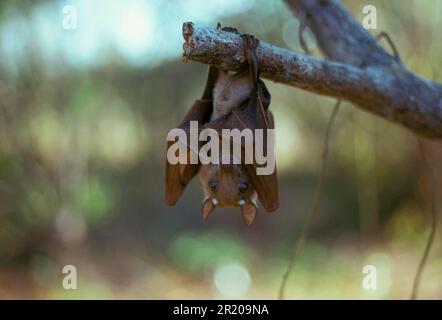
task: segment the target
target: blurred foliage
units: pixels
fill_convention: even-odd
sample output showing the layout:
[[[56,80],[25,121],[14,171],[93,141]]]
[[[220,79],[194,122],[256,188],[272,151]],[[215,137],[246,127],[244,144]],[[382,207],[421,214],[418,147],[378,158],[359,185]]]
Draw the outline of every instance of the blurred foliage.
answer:
[[[0,223],[0,298],[229,298],[232,291],[243,292],[234,285],[251,281],[246,291],[233,297],[258,298],[275,298],[281,277],[312,200],[319,164],[324,132],[334,101],[290,87],[268,82],[277,129],[277,160],[280,179],[280,208],[276,214],[260,213],[252,227],[243,226],[237,210],[219,210],[203,224],[199,213],[202,194],[197,182],[193,181],[176,207],[168,208],[163,203],[163,180],[166,130],[176,125],[194,99],[200,95],[208,66],[181,62],[181,22],[192,21],[215,26],[218,20],[276,45],[298,50],[298,22],[281,1],[158,1],[0,1]],[[429,231],[430,190],[413,133],[344,103],[333,131],[326,183],[318,219],[289,284],[288,298],[407,298]],[[424,77],[442,81],[441,38],[442,2],[409,0],[377,1],[378,29],[388,31],[393,38],[407,67]],[[442,299],[442,273],[441,239],[439,232],[423,276],[420,297]],[[78,266],[78,289],[70,292],[61,288],[62,267],[67,264]],[[362,290],[362,269],[368,263],[378,267],[378,291]],[[78,30],[63,30],[62,7],[70,3],[78,8]],[[440,186],[442,150],[439,142],[428,142],[426,147]],[[361,21],[365,1],[344,1],[351,12]],[[308,44],[316,56],[321,54],[311,33],[306,33]],[[219,281],[229,283],[229,291],[219,285]]]

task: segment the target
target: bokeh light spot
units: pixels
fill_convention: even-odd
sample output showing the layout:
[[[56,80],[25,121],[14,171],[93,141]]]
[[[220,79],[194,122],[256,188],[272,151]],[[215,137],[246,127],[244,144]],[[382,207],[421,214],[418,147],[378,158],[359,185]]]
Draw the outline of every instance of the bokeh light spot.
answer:
[[[236,263],[232,263],[224,265],[217,268],[214,274],[214,279],[215,285],[221,294],[227,297],[239,297],[244,295],[248,290],[250,286],[251,282],[251,278],[249,272],[247,268],[240,264]]]

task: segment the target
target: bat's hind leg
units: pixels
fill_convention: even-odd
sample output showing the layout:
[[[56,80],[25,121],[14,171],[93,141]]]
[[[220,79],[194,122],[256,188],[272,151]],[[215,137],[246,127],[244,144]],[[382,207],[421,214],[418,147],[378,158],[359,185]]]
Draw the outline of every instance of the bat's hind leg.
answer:
[[[244,55],[249,71],[251,79],[256,88],[258,80],[259,74],[259,65],[257,56],[256,52],[259,45],[259,40],[250,34],[241,34],[241,38],[243,39],[244,49]]]

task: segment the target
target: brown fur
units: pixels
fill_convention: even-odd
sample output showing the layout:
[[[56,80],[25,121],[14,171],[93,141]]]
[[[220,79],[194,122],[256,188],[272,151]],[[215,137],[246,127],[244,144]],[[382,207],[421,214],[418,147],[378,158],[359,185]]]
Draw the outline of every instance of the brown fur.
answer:
[[[242,104],[251,94],[253,89],[253,85],[250,80],[250,77],[246,74],[230,74],[220,69],[216,80],[213,92],[214,104],[213,112],[210,120],[212,121],[231,112],[233,108]]]

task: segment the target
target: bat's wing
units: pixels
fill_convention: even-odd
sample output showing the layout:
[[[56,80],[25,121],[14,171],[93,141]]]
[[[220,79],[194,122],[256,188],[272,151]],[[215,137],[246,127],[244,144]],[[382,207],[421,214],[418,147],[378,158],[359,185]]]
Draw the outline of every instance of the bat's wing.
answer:
[[[245,140],[241,140],[241,147],[242,151],[241,160],[242,165],[246,172],[250,181],[257,192],[259,200],[265,209],[269,212],[275,211],[279,206],[278,187],[276,165],[270,174],[257,174],[257,169],[266,166],[258,164],[263,161],[257,161],[255,151],[259,141],[255,141],[256,135],[256,129],[262,129],[263,135],[263,140],[261,144],[264,156],[269,157],[273,157],[273,163],[275,163],[274,158],[274,143],[267,145],[267,136],[269,133],[267,129],[275,129],[273,116],[269,110],[270,99],[270,95],[264,83],[258,79],[257,81],[256,94],[251,95],[249,99],[239,107],[233,109],[232,112],[225,116],[217,119],[206,124],[205,127],[214,129],[222,136],[222,129],[237,129],[241,130],[247,128],[252,130],[253,134],[253,155],[247,155],[253,157],[253,163],[245,164],[246,154]]]
[[[258,197],[263,206],[268,212],[272,212],[278,209],[279,205],[277,174],[275,155],[275,151],[274,130],[275,128],[273,115],[268,108],[268,103],[265,108],[258,100],[255,108],[257,112],[255,123],[255,129],[263,129],[263,142],[262,144],[264,155],[268,157],[268,162],[271,156],[273,159],[269,162],[274,164],[274,166],[271,170],[270,174],[257,174],[257,169],[264,166],[259,164],[255,161],[252,165],[244,165],[245,170],[256,191],[257,191]],[[267,145],[269,132],[266,130],[272,128],[271,145]],[[256,96],[261,98],[262,104],[264,104],[265,98],[263,98],[263,93],[261,92]],[[257,144],[254,140],[254,150],[256,150]],[[268,93],[263,83],[261,87]]]
[[[191,154],[194,153],[194,156],[198,157],[199,144],[193,149],[190,140],[192,134],[191,130],[190,121],[196,121],[200,130],[210,119],[213,107],[213,100],[212,95],[213,87],[217,74],[217,68],[210,67],[207,81],[205,89],[201,99],[196,100],[186,114],[183,120],[176,129],[181,129],[185,140],[167,141],[167,154],[174,144],[179,144],[186,149],[186,163],[172,163],[166,158],[165,197],[165,201],[167,205],[174,205],[181,196],[185,188],[190,181],[199,171],[199,163],[190,163]],[[196,134],[199,135],[199,131]]]

